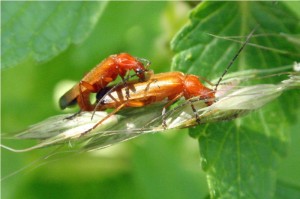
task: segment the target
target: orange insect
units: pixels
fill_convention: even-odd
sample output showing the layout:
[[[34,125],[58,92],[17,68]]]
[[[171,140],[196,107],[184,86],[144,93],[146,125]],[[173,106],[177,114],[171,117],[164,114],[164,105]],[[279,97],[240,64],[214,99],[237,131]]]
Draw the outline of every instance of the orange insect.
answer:
[[[94,129],[109,117],[125,107],[141,107],[153,103],[161,101],[167,98],[169,101],[163,108],[162,115],[164,115],[167,107],[174,103],[177,100],[183,96],[186,100],[197,96],[200,100],[204,100],[208,106],[215,102],[215,94],[218,87],[223,78],[235,60],[246,45],[256,29],[254,28],[245,41],[237,53],[233,58],[219,79],[213,90],[206,87],[202,84],[197,76],[193,75],[186,75],[181,72],[172,72],[157,74],[152,74],[145,82],[127,82],[126,85],[117,85],[113,87],[107,87],[99,92],[96,95],[98,101],[96,105],[93,105],[95,111],[99,111],[111,108],[116,109],[113,111],[104,118],[98,122],[90,129],[82,133],[84,134]],[[196,120],[199,124],[200,121],[196,111],[192,103],[190,104],[195,114]],[[166,126],[165,121],[163,121],[163,126]]]
[[[68,91],[60,98],[59,103],[61,109],[64,109],[69,106],[73,105],[77,102],[81,110],[88,111],[93,111],[95,107],[90,101],[90,97],[89,97],[91,93],[96,93],[100,91],[104,88],[111,82],[115,80],[119,75],[125,83],[124,77],[128,74],[128,71],[133,70],[142,82],[145,79],[144,72],[147,71],[147,66],[151,63],[147,60],[133,57],[127,53],[120,53],[122,54],[112,55],[107,58],[99,64],[97,66],[84,76],[82,80]],[[145,66],[143,62],[146,62],[146,68]]]
[[[98,92],[96,97],[98,101],[97,105],[95,106],[95,110],[100,111],[105,110],[111,108],[115,108],[112,112],[96,124],[94,127],[83,133],[84,134],[90,131],[95,128],[109,117],[117,112],[123,108],[128,107],[140,107],[167,99],[168,99],[168,103],[163,107],[162,114],[164,115],[166,108],[172,104],[177,100],[182,97],[189,99],[197,96],[201,99],[207,100],[205,104],[210,105],[214,102],[215,96],[215,91],[208,88],[202,84],[197,76],[193,75],[187,75],[181,72],[166,72],[168,73],[154,74],[150,75],[147,81],[141,82],[130,81],[125,84],[127,85],[117,85],[113,87],[107,87]],[[196,111],[191,103],[191,105],[195,113]],[[129,94],[129,97],[126,95]],[[165,125],[165,122],[162,124]]]
[[[206,87],[202,84],[197,76],[193,75],[187,75],[181,72],[166,72],[168,73],[153,74],[144,82],[138,82],[130,81],[125,85],[118,85],[114,87],[106,87],[106,89],[97,93],[98,105],[95,107],[97,111],[101,111],[110,108],[120,109],[124,107],[141,107],[152,103],[161,101],[167,98],[169,100],[168,104],[171,104],[175,101],[182,97],[189,99],[193,97],[199,96],[200,99],[211,99],[206,102],[210,106],[215,97],[215,91]],[[127,88],[129,91],[129,98],[126,97]]]

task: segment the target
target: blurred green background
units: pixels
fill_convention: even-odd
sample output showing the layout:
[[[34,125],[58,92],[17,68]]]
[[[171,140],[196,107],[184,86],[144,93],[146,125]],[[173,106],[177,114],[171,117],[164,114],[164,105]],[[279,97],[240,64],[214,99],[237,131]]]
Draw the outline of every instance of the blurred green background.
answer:
[[[171,198],[188,198],[203,197],[208,194],[205,176],[201,170],[197,142],[188,136],[185,129],[179,132],[170,132],[162,134],[145,135],[125,143],[118,144],[112,147],[100,151],[69,156],[65,153],[61,156],[50,158],[57,161],[42,160],[34,162],[52,151],[48,149],[19,154],[3,150],[1,155],[2,177],[11,174],[19,169],[29,165],[29,168],[2,181],[2,189],[1,194],[3,198],[31,198]],[[121,52],[129,52],[135,56],[147,58],[152,62],[151,68],[158,72],[169,71],[172,54],[169,49],[170,39],[187,20],[190,8],[188,4],[177,2],[110,2],[105,9],[93,30],[86,40],[78,45],[72,45],[65,51],[53,59],[43,64],[35,64],[28,62],[19,66],[2,70],[2,113],[2,134],[20,132],[29,126],[53,115],[63,113],[57,106],[56,89],[59,84],[65,80],[77,81],[96,64],[109,55]],[[17,142],[10,140],[2,140],[3,144],[20,148],[28,146],[22,142]]]
[[[53,150],[47,149],[18,154],[1,149],[1,168],[2,176],[13,175],[1,182],[1,196],[6,199],[31,198],[141,198],[203,198],[208,195],[208,191],[205,174],[201,171],[198,142],[188,136],[187,130],[145,135],[124,143],[121,143],[103,150],[80,154],[57,154],[56,156],[44,159]],[[15,67],[3,69],[1,79],[2,88],[1,107],[1,131],[2,135],[19,132],[31,125],[51,116],[63,113],[58,107],[57,103],[61,86],[67,80],[77,81],[94,66],[109,55],[121,52],[128,52],[136,56],[149,59],[152,63],[151,68],[157,73],[170,70],[172,54],[169,45],[171,39],[178,30],[187,22],[189,11],[194,3],[172,2],[109,2],[91,33],[81,44],[72,44],[62,53],[45,63],[36,64],[28,60],[21,65]],[[297,145],[300,141],[300,134],[293,133],[291,139],[290,155],[280,166],[279,177],[284,181],[297,184],[300,170],[296,168],[299,164]],[[23,148],[33,143],[23,141],[17,142],[13,140],[4,139],[3,144],[17,148]],[[20,173],[16,171],[27,166],[29,167]],[[293,127],[293,132],[300,128],[298,124]]]

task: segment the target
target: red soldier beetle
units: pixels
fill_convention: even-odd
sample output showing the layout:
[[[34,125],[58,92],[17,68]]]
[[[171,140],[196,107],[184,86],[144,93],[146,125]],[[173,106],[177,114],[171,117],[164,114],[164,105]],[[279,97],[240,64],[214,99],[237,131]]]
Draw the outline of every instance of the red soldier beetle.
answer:
[[[208,106],[214,103],[217,89],[223,78],[238,56],[247,44],[256,29],[255,27],[247,37],[246,40],[228,65],[219,79],[213,90],[208,88],[202,84],[197,76],[185,74],[181,72],[171,72],[151,75],[150,78],[143,82],[127,82],[126,85],[117,85],[110,88],[108,87],[97,93],[97,105],[94,106],[94,112],[109,109],[107,108],[112,108],[116,109],[101,120],[90,129],[81,134],[85,134],[94,129],[112,115],[116,113],[123,108],[128,107],[141,107],[153,103],[161,101],[167,98],[169,102],[163,107],[162,114],[164,117],[167,106],[168,107],[180,98],[183,97],[187,100],[196,97],[200,100],[204,100]],[[194,112],[197,122],[200,123],[199,117],[192,103],[189,101]],[[166,127],[166,124],[163,116],[163,126]]]
[[[59,103],[61,109],[64,109],[69,106],[73,105],[77,102],[81,110],[88,111],[93,111],[95,107],[90,101],[90,94],[99,92],[104,88],[111,82],[115,80],[120,75],[125,85],[124,78],[129,71],[133,70],[139,78],[140,81],[144,81],[145,77],[143,72],[147,71],[147,67],[151,63],[147,60],[143,59],[134,57],[127,53],[119,53],[121,54],[112,55],[105,59],[82,78],[82,80],[68,91],[60,98]]]
[[[193,75],[187,75],[181,72],[166,72],[168,73],[155,74],[151,75],[147,81],[141,82],[134,82],[130,81],[125,84],[127,85],[117,85],[113,87],[106,87],[106,89],[101,91],[97,93],[97,98],[98,102],[96,106],[95,105],[95,110],[100,111],[105,110],[110,108],[114,108],[114,111],[112,112],[106,117],[97,123],[93,128],[94,128],[100,124],[105,120],[123,108],[128,107],[140,107],[144,106],[167,99],[168,103],[163,107],[162,114],[164,115],[166,108],[182,97],[188,99],[199,96],[199,99],[203,99],[208,106],[214,102],[215,96],[215,91],[206,87],[202,84],[197,76]],[[129,90],[129,98],[126,96]]]

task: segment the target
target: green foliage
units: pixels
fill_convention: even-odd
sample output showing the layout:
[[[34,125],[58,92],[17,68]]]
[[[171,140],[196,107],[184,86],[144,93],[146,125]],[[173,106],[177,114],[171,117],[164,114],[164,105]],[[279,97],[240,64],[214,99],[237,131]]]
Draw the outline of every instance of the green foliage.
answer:
[[[172,69],[211,78],[219,77],[236,53],[240,45],[236,42],[219,39],[208,34],[208,33],[220,36],[246,36],[257,26],[256,34],[265,34],[266,36],[260,37],[253,37],[251,40],[253,43],[271,48],[283,50],[288,50],[288,52],[279,54],[277,51],[268,51],[258,48],[250,48],[241,54],[234,65],[240,70],[248,68],[268,68],[290,64],[299,57],[299,48],[294,47],[294,43],[290,43],[288,39],[280,37],[280,33],[295,35],[299,33],[298,18],[281,3],[274,5],[270,2],[259,3],[247,2],[241,2],[237,3],[231,2],[221,3],[207,2],[194,9],[190,16],[190,23],[185,26],[176,36],[171,43],[171,47],[176,54],[173,59]],[[275,35],[267,36],[268,34],[277,34]],[[237,41],[244,41],[242,39]],[[230,70],[236,70],[235,68]]]
[[[172,57],[168,49],[168,33],[178,32],[170,45],[175,53],[172,64],[172,70],[178,70],[212,79],[220,76],[240,46],[237,41],[243,41],[245,37],[235,39],[231,41],[209,35],[228,36],[246,36],[259,23],[256,33],[263,35],[251,38],[251,43],[273,49],[268,50],[248,45],[233,65],[231,71],[255,68],[273,68],[299,61],[299,15],[285,7],[283,2],[274,3],[270,2],[205,2],[196,7],[190,15],[190,21],[178,33],[179,22],[187,21],[185,17],[179,18],[174,17],[174,13],[186,12],[192,9],[186,4],[175,2],[110,2],[107,6],[101,2],[3,2],[1,11],[2,21],[2,52],[1,57],[2,69],[2,133],[19,131],[50,116],[58,113],[55,87],[62,79],[73,79],[77,81],[96,64],[108,55],[124,51],[151,60],[154,72],[169,71],[169,62]],[[203,198],[210,193],[212,198],[273,198],[298,198],[300,185],[296,179],[300,178],[299,168],[293,165],[299,165],[298,144],[300,140],[295,123],[299,123],[299,94],[292,91],[263,109],[244,118],[229,122],[200,126],[189,131],[199,140],[202,171],[198,163],[199,153],[195,143],[184,133],[170,133],[159,135],[150,135],[94,153],[87,153],[70,157],[66,154],[56,162],[50,164],[46,159],[33,162],[49,152],[37,151],[33,153],[16,155],[3,150],[1,156],[2,175],[6,175],[31,163],[34,168],[27,175],[17,174],[2,182],[1,194],[3,198],[107,198]],[[24,148],[24,143],[2,140],[8,145]],[[276,180],[279,166],[279,178],[290,181],[292,185]],[[293,147],[286,150],[290,132]],[[290,159],[281,160],[284,154],[296,154]],[[291,6],[295,10],[299,10],[299,2]],[[271,77],[263,81],[272,81]],[[205,175],[208,181],[207,187]]]
[[[19,65],[26,61],[31,60],[40,62],[49,60],[68,48],[71,43],[76,44],[86,39],[96,24],[107,2],[94,2],[90,3],[86,2],[76,2],[70,4],[69,2],[4,2],[2,5],[2,51],[2,67],[9,67]]]
[[[219,77],[224,69],[236,53],[239,47],[235,42],[217,39],[207,34],[234,36],[234,35],[247,36],[255,26],[259,25],[255,33],[265,35],[273,35],[273,37],[253,37],[250,42],[256,44],[282,50],[282,53],[248,46],[239,57],[231,70],[251,68],[270,68],[290,64],[299,59],[300,55],[300,48],[296,48],[295,44],[287,39],[282,39],[279,34],[295,35],[299,33],[300,27],[298,22],[299,18],[286,8],[282,3],[274,5],[270,2],[228,2],[224,3],[206,2],[194,9],[190,16],[191,23],[187,24],[177,35],[172,42],[172,48],[176,53],[173,59],[172,68],[178,70],[211,78]],[[288,129],[295,121],[299,120],[299,93],[294,92],[281,98],[264,109],[250,116],[230,122],[208,125],[204,128],[190,129],[192,135],[198,134],[203,169],[207,172],[211,198],[273,198],[276,184],[276,174],[279,156],[285,154],[288,137]]]

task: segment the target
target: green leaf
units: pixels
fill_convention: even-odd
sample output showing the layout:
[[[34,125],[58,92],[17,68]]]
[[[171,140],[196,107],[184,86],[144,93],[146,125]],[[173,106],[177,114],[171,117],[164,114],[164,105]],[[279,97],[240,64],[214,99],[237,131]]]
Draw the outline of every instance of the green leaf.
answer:
[[[300,198],[300,187],[298,186],[293,185],[280,181],[277,182],[276,190],[275,199],[280,199],[284,198],[287,199],[291,199]]]
[[[227,125],[207,125],[206,131],[210,134],[199,137],[199,142],[202,159],[202,167],[208,174],[208,179],[210,187],[210,191],[212,198],[271,198],[274,190],[275,171],[274,168],[277,163],[278,155],[273,147],[272,139],[263,134],[249,130],[247,127],[243,126],[238,127],[233,123],[227,123]]]
[[[297,38],[295,34],[299,34],[299,18],[285,6],[282,2],[275,4],[268,2],[204,2],[194,9],[190,16],[190,22],[176,36],[170,44],[175,54],[172,65],[172,70],[178,70],[212,79],[220,76],[223,72],[240,47],[239,42],[244,41],[246,36],[258,25],[256,32],[257,36],[251,38],[250,43],[268,48],[269,50],[256,46],[247,46],[235,62],[230,71],[258,68],[272,68],[289,64],[300,59],[300,48],[289,38]],[[207,172],[208,181],[210,192],[212,198],[273,198],[275,190],[277,165],[280,157],[286,153],[286,142],[289,136],[287,133],[291,125],[299,119],[299,93],[291,91],[261,110],[249,116],[230,122],[224,122],[212,125],[206,125],[189,131],[194,137],[198,136],[203,169]],[[208,33],[219,36],[244,36],[235,42],[209,35]],[[269,83],[273,78],[263,80]]]
[[[247,36],[258,24],[259,26],[255,33],[267,36],[253,37],[250,42],[279,50],[287,50],[288,52],[279,54],[271,51],[266,53],[268,51],[254,47],[248,47],[241,54],[231,70],[233,71],[237,65],[239,70],[248,68],[267,68],[291,64],[299,59],[300,55],[300,49],[295,47],[289,40],[294,34],[299,34],[300,28],[297,17],[280,3],[274,5],[270,2],[241,2],[237,3],[231,2],[204,2],[194,9],[190,16],[190,23],[185,26],[175,37],[171,43],[172,50],[176,53],[173,59],[172,70],[178,70],[212,79],[220,76],[230,61],[234,56],[240,46],[237,42],[228,41],[223,39],[219,39],[208,34],[223,36]],[[283,34],[292,35],[288,38],[284,37]],[[274,34],[269,37],[268,34]],[[242,41],[246,40],[242,38]]]
[[[62,52],[72,43],[77,44],[85,39],[93,29],[106,5],[106,2],[2,2],[2,54],[2,68],[15,66],[21,64],[26,61],[43,62],[48,60]]]

